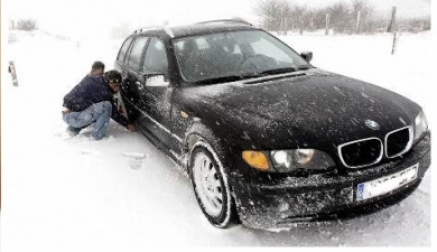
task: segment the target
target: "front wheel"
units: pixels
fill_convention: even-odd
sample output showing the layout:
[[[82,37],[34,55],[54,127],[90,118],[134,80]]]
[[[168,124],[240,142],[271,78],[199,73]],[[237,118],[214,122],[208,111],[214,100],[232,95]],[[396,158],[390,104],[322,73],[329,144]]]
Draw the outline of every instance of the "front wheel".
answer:
[[[190,157],[190,175],[193,185],[197,201],[203,212],[211,224],[217,227],[225,228],[230,224],[230,220],[233,219],[232,197],[226,175],[220,162],[217,156],[212,149],[203,142],[194,147]]]

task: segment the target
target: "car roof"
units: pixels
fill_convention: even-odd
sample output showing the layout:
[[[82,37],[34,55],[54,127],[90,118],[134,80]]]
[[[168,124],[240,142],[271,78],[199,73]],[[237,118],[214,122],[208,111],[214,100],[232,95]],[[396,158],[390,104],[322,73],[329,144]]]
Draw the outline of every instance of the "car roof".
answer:
[[[235,22],[224,20],[223,21],[219,20],[220,21],[210,21],[202,23],[198,23],[190,25],[171,27],[148,27],[140,29],[134,32],[134,34],[141,35],[153,35],[162,37],[175,38],[200,35],[211,33],[239,30],[258,29],[247,23],[235,21]]]

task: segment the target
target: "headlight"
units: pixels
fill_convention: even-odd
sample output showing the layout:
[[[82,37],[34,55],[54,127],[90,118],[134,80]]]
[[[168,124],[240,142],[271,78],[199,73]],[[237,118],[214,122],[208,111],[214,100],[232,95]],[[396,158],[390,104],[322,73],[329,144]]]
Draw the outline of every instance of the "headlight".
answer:
[[[325,153],[321,151],[313,149],[296,149],[294,150],[287,150],[271,151],[270,155],[273,167],[273,168],[279,172],[290,172],[297,169],[301,168],[306,169],[311,169],[322,170],[331,167],[335,165],[334,161]]]
[[[321,151],[313,149],[295,149],[293,150],[276,150],[268,152],[269,151],[243,151],[243,158],[250,166],[259,170],[284,173],[291,172],[300,168],[316,170],[322,170],[336,165],[329,155]]]
[[[428,125],[427,120],[425,115],[422,110],[415,119],[414,124],[414,140],[416,140],[420,138],[423,133],[427,131],[428,127]]]

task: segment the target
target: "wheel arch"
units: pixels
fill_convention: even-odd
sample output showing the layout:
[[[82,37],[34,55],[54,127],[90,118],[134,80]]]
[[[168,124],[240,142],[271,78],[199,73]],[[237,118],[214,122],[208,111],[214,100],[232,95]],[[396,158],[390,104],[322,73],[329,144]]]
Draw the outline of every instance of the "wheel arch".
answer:
[[[195,146],[198,141],[202,141],[206,142],[211,150],[213,150],[217,156],[224,167],[228,166],[229,164],[225,162],[224,165],[222,161],[227,161],[224,159],[226,156],[226,149],[224,145],[225,144],[222,137],[215,134],[213,129],[203,123],[200,119],[196,118],[193,122],[187,129],[184,142],[185,153],[187,162],[185,163],[187,169],[189,164],[189,158]],[[225,172],[228,172],[227,168]]]

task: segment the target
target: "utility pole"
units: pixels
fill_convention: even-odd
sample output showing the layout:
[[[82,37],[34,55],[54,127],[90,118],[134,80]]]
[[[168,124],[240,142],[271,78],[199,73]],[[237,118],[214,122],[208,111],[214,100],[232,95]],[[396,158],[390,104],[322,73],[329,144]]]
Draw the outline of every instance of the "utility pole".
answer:
[[[330,15],[328,12],[326,15],[326,22],[325,31],[325,35],[329,35],[329,27]]]

